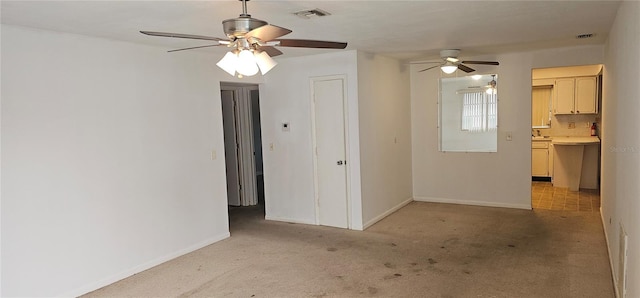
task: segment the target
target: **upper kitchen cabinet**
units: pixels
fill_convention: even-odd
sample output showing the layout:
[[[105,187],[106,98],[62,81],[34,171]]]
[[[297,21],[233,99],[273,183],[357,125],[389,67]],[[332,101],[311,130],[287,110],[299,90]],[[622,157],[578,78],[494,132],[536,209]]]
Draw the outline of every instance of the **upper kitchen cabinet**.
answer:
[[[555,96],[553,114],[598,114],[597,96],[598,92],[597,76],[589,76],[587,77],[561,78],[556,79],[555,84]]]

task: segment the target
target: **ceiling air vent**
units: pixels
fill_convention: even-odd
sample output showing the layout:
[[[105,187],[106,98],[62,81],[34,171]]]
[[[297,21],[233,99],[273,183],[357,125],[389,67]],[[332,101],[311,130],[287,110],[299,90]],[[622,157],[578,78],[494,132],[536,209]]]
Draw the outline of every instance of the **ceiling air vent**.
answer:
[[[330,13],[317,8],[316,9],[306,10],[295,12],[294,14],[299,17],[305,19],[309,19],[313,17],[322,17],[326,16],[331,15]]]
[[[576,38],[579,39],[585,39],[590,38],[594,36],[594,34],[588,33],[586,34],[582,34],[576,35]]]

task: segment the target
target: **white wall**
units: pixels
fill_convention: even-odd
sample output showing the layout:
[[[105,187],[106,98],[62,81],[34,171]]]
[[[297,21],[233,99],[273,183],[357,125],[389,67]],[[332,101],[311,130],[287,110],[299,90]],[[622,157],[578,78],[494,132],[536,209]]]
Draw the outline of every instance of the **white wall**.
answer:
[[[2,32],[2,182],[1,220],[2,224],[2,296],[74,296],[90,291],[159,263],[229,236],[226,197],[223,136],[219,84],[220,79],[233,79],[215,67],[217,56],[199,53],[167,54],[164,49],[74,35],[34,30],[3,25]],[[216,150],[218,159],[211,161],[211,150]]]
[[[350,145],[347,157],[350,181],[351,211],[351,229],[362,229],[362,211],[360,189],[360,149],[358,145],[358,103],[356,51],[345,51],[303,57],[285,58],[278,60],[278,66],[271,70],[265,78],[265,84],[261,86],[261,107],[266,211],[266,219],[316,224],[313,170],[310,78],[320,76],[347,75],[347,89],[348,121],[346,125]],[[282,132],[281,125],[285,122],[290,122],[290,131]],[[272,143],[274,150],[269,150]]]
[[[603,46],[585,46],[529,52],[504,54],[496,56],[474,57],[464,57],[471,60],[491,60],[496,59],[501,63],[499,67],[474,66],[480,74],[497,73],[499,78],[498,153],[444,153],[438,151],[438,134],[437,130],[438,116],[438,80],[441,74],[439,70],[417,72],[425,67],[421,65],[412,65],[411,70],[413,190],[414,200],[521,208],[528,209],[532,206],[530,201],[531,141],[531,69],[536,68],[603,63]],[[506,141],[507,132],[513,133],[513,141]]]
[[[605,52],[603,115],[602,169],[601,196],[602,203],[601,212],[609,246],[610,257],[613,267],[613,273],[616,280],[619,267],[619,229],[623,226],[629,238],[627,263],[627,297],[640,297],[640,215],[640,183],[640,121],[638,117],[640,109],[640,87],[638,83],[640,76],[640,22],[638,18],[640,14],[640,2],[625,1],[619,7],[617,16],[611,30]]]
[[[373,224],[412,200],[411,173],[411,111],[409,91],[409,68],[396,60],[382,56],[358,52],[358,96],[360,125],[361,171],[363,220],[365,228]]]

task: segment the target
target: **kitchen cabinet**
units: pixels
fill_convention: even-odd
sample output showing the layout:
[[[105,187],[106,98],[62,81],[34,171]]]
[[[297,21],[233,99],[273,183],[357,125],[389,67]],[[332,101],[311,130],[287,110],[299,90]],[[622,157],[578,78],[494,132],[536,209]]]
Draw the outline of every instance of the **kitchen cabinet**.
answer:
[[[551,177],[552,169],[552,157],[550,147],[550,141],[532,141],[532,171],[531,175],[535,177]]]
[[[598,109],[597,108],[598,90],[597,77],[593,76],[587,77],[563,78],[556,79],[555,83],[554,114],[598,114]]]

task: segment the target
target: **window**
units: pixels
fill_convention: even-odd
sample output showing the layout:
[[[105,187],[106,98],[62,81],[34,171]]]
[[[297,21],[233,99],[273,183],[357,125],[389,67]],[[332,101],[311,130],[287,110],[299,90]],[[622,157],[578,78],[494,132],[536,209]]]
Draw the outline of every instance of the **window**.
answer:
[[[465,131],[474,132],[483,132],[497,130],[497,94],[489,94],[485,92],[474,92],[472,93],[465,93],[463,97],[462,114],[462,124],[461,129]]]

